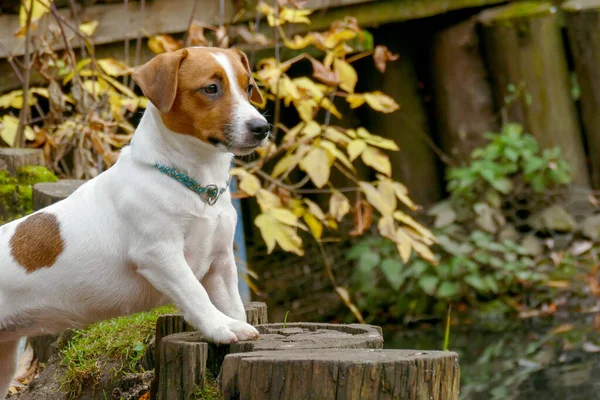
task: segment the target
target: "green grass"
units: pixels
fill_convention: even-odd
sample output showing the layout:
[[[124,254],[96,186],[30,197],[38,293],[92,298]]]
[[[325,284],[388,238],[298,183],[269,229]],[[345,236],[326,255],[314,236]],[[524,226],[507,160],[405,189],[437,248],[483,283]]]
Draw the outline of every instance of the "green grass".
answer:
[[[205,388],[197,388],[192,395],[192,399],[197,400],[222,400],[221,392],[217,383],[215,379],[210,375],[212,374],[207,374],[206,377]]]
[[[161,315],[177,311],[171,306],[164,306],[151,311],[117,318],[97,323],[76,332],[72,338],[61,352],[61,364],[64,368],[59,379],[62,389],[70,396],[79,394],[84,386],[94,386],[99,380],[106,365],[111,365],[111,379],[117,379],[123,374],[140,371],[139,362],[143,355],[155,332],[156,319]]]

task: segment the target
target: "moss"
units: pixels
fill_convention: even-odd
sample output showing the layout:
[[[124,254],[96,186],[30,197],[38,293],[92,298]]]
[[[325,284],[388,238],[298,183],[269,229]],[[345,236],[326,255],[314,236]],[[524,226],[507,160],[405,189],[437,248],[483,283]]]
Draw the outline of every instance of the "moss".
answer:
[[[217,383],[212,374],[207,374],[206,380],[204,388],[197,388],[192,395],[192,400],[222,400],[222,398],[218,383]]]
[[[64,369],[59,378],[61,386],[68,396],[72,396],[80,392],[84,386],[93,386],[98,383],[107,366],[111,366],[111,379],[117,380],[121,375],[138,371],[140,367],[140,360],[143,356],[155,332],[156,319],[161,315],[174,312],[174,308],[170,306],[165,306],[146,312],[99,322],[81,330],[77,330],[64,349],[60,351],[61,365]]]
[[[550,15],[556,12],[556,8],[552,3],[538,2],[520,2],[518,3],[514,3],[504,6],[498,7],[485,11],[481,14],[480,21],[485,24],[490,24],[498,22],[505,23],[510,22],[509,20],[540,15]]]
[[[52,172],[46,168],[42,166],[25,166],[17,169],[17,175],[19,183],[23,184],[34,185],[35,183],[46,182],[54,182],[58,181],[58,177]]]

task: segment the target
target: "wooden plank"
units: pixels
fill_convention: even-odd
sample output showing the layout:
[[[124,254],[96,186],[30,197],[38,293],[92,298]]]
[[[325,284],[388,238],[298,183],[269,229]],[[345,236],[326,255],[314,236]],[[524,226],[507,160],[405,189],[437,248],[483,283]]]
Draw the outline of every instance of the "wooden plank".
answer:
[[[190,15],[196,0],[178,0],[176,7],[172,1],[160,1],[146,2],[143,14],[141,4],[137,2],[131,2],[126,10],[123,4],[93,5],[82,9],[79,18],[82,22],[96,20],[99,24],[92,38],[95,45],[99,45],[137,38],[140,33],[145,37],[161,33],[171,34],[184,32],[187,28]],[[19,30],[18,15],[5,14],[0,16],[0,37],[3,43],[13,56],[24,55],[24,37],[14,37],[14,33]],[[197,7],[194,18],[206,24],[220,24],[220,2],[212,0],[202,0]],[[226,0],[225,5],[225,23],[244,22],[255,18],[255,12],[246,11],[240,18],[234,0]],[[361,3],[373,2],[375,0],[309,0],[306,7],[320,10],[332,7],[338,7]],[[71,20],[71,9],[60,9],[59,14],[67,20]],[[253,10],[257,0],[252,0],[246,10]],[[51,25],[55,23],[52,18],[46,18],[46,23]],[[73,47],[79,47],[79,40],[74,40]],[[61,49],[65,46],[61,43],[54,49]],[[1,50],[0,57],[8,56]],[[67,30],[70,38],[75,36]]]

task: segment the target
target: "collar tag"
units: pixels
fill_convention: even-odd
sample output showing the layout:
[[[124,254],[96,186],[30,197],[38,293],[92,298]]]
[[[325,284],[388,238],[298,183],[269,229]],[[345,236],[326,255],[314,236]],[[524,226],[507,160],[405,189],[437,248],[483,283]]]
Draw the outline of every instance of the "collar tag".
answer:
[[[209,205],[212,206],[216,203],[219,198],[227,189],[229,185],[230,179],[228,179],[227,186],[220,188],[215,184],[202,185],[189,176],[178,171],[173,168],[159,164],[153,165],[161,172],[181,183],[189,189],[199,194],[200,198]]]

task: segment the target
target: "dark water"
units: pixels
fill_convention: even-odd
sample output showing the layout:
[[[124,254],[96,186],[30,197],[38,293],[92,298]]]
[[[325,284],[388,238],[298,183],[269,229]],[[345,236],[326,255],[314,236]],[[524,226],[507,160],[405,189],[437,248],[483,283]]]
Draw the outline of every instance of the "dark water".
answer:
[[[450,338],[450,350],[459,353],[461,372],[461,400],[600,400],[600,314],[595,314],[563,316],[559,319],[534,319],[491,323],[457,327],[453,326]],[[399,331],[392,328],[384,329],[388,348],[410,348],[426,350],[440,350],[443,346],[443,325]]]

